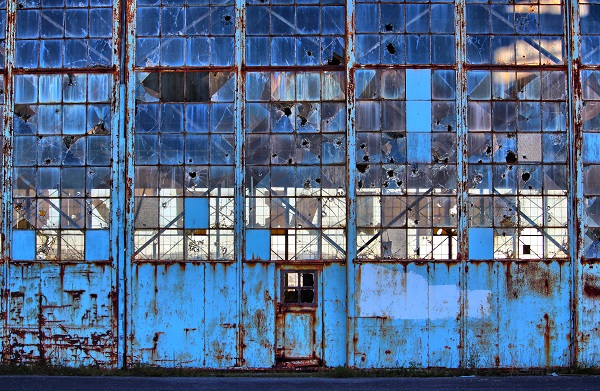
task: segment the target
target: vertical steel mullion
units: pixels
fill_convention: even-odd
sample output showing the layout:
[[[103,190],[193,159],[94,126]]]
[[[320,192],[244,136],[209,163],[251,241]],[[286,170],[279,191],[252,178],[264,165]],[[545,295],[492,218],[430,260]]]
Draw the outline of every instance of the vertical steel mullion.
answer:
[[[459,366],[464,367],[466,363],[465,357],[466,329],[466,308],[467,304],[466,269],[468,258],[468,188],[467,184],[468,178],[467,164],[468,154],[467,111],[467,78],[465,65],[466,61],[466,39],[465,0],[456,0],[455,5],[455,32],[456,42],[455,46],[456,62],[456,113],[457,145],[457,198],[458,216],[457,243],[458,247],[457,254],[460,264],[459,284],[460,294],[459,317],[460,321],[459,330]]]
[[[234,108],[235,116],[235,154],[234,158],[235,172],[234,213],[234,250],[236,266],[236,280],[237,284],[236,291],[237,325],[237,353],[236,366],[244,366],[243,315],[243,268],[245,236],[244,203],[244,182],[245,168],[243,163],[244,147],[243,117],[244,113],[244,76],[242,68],[244,61],[245,37],[245,0],[235,0],[235,47],[236,91]]]
[[[120,269],[124,263],[124,253],[121,249],[124,242],[124,227],[125,217],[123,209],[123,204],[125,189],[123,185],[124,171],[123,159],[124,147],[122,140],[124,136],[124,87],[122,55],[123,49],[122,30],[126,24],[122,17],[124,10],[124,2],[116,0],[113,5],[115,14],[120,16],[113,19],[113,47],[117,50],[113,50],[112,62],[115,66],[113,76],[113,87],[112,92],[113,102],[111,109],[111,187],[110,198],[111,202],[110,213],[111,217],[110,228],[110,255],[112,260],[111,277],[111,292],[116,295],[116,300],[112,303],[117,306],[117,314],[115,335],[117,336],[117,342],[116,349],[117,357],[116,368],[123,368],[124,338],[125,333],[123,328],[124,322],[124,293],[121,281],[123,274]]]
[[[568,88],[567,99],[569,117],[567,139],[569,147],[568,154],[570,175],[568,189],[568,210],[569,254],[571,262],[571,276],[572,280],[570,296],[571,306],[571,324],[570,365],[576,367],[579,363],[579,332],[581,325],[580,303],[582,298],[580,279],[582,275],[582,261],[584,254],[584,228],[585,216],[583,194],[583,169],[582,148],[583,144],[582,121],[582,102],[579,63],[580,65],[580,12],[578,0],[567,1],[566,14],[566,48],[568,61],[567,65],[568,69],[567,84]]]
[[[356,139],[355,114],[355,0],[346,0],[346,49],[345,53],[346,73],[346,92],[347,134],[347,209],[347,234],[346,241],[347,247],[346,258],[346,289],[347,311],[346,338],[346,366],[355,367],[354,355],[355,345],[354,339],[356,323],[356,266],[355,261],[357,253],[356,200],[355,187],[356,177]]]
[[[119,355],[119,368],[125,368],[128,364],[128,342],[127,333],[131,328],[131,315],[128,311],[129,300],[128,296],[131,291],[132,281],[127,279],[127,273],[132,266],[132,262],[134,250],[134,221],[133,217],[134,205],[134,196],[133,133],[135,113],[135,82],[134,71],[135,49],[135,27],[136,1],[123,1],[122,15],[123,31],[121,35],[122,53],[121,59],[122,63],[121,82],[120,86],[121,100],[120,112],[122,113],[121,122],[123,133],[119,138],[119,143],[121,147],[120,160],[120,170],[122,186],[119,191],[119,197],[121,201],[123,221],[122,234],[124,239],[119,249],[122,258],[118,268],[119,277],[118,312],[119,333],[118,337]]]
[[[12,142],[14,105],[13,92],[13,72],[15,57],[15,40],[17,0],[7,1],[7,21],[15,21],[15,23],[6,23],[5,36],[6,64],[5,62],[6,70],[4,86],[5,105],[3,123],[4,127],[3,132],[3,139],[4,143],[3,156],[2,208],[3,216],[2,229],[3,292],[8,293],[10,288],[9,283],[9,268],[11,257],[12,229],[12,188],[13,174],[12,170],[13,162],[13,153]],[[4,352],[9,351],[9,331],[8,322],[9,318],[8,314],[9,308],[9,294],[2,294],[2,310],[4,313],[4,320],[2,324],[3,331],[2,335],[3,339],[2,343]],[[3,361],[5,362],[9,357],[4,357]]]

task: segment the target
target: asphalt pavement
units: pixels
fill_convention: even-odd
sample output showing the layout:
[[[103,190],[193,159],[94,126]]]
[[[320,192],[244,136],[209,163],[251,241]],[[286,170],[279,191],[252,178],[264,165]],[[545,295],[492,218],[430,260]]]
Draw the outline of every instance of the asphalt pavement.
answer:
[[[345,378],[341,379],[306,377],[158,377],[148,377],[84,376],[0,376],[0,390],[23,391],[50,390],[79,390],[92,391],[125,390],[163,391],[174,390],[238,390],[283,391],[324,390],[330,391],[387,390],[526,390],[552,391],[577,390],[577,391],[600,390],[600,376],[478,376],[422,378]]]

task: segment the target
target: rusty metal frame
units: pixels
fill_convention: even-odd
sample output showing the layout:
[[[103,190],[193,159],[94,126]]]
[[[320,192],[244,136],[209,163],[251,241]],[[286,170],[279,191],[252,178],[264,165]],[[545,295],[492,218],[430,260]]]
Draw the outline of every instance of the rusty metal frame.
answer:
[[[568,215],[569,255],[571,263],[571,318],[570,365],[576,367],[580,365],[579,349],[580,341],[580,332],[583,328],[581,316],[582,286],[580,282],[582,275],[582,262],[585,250],[583,245],[585,228],[585,212],[583,194],[583,162],[582,101],[580,75],[580,67],[581,63],[580,54],[580,17],[579,0],[570,0],[565,8],[566,20],[566,29],[567,85],[567,105],[568,109],[567,130],[567,140],[569,145],[568,156],[568,167],[571,174],[568,183]]]
[[[122,213],[124,217],[123,234],[123,244],[121,248],[122,262],[119,266],[119,316],[118,335],[119,357],[119,368],[126,368],[130,362],[130,343],[128,335],[132,329],[132,318],[128,312],[128,305],[134,282],[128,276],[132,271],[135,247],[133,234],[134,226],[134,221],[131,217],[134,210],[133,186],[134,182],[133,135],[135,112],[135,76],[134,71],[135,57],[136,1],[124,1],[123,29],[121,36],[122,48],[124,59],[121,84],[121,92],[123,96],[121,103],[124,115],[122,121],[123,134],[119,143],[125,147],[121,155],[123,159],[121,164],[125,179],[123,189],[120,194],[122,205]]]
[[[457,229],[458,261],[460,265],[459,274],[460,303],[459,310],[460,321],[459,336],[459,367],[466,367],[466,360],[465,353],[467,325],[466,319],[467,297],[467,280],[465,274],[467,269],[469,240],[468,233],[468,167],[467,163],[468,153],[467,105],[467,82],[466,59],[467,55],[466,46],[467,39],[466,34],[466,0],[455,0],[455,7],[456,16],[455,25],[455,32],[456,42],[455,46],[456,72],[456,126],[457,148],[457,192],[458,224]]]
[[[235,256],[237,289],[236,290],[237,327],[236,334],[237,343],[236,366],[243,366],[245,361],[243,348],[244,344],[244,316],[242,295],[243,283],[243,276],[245,240],[245,205],[244,194],[246,169],[244,164],[245,148],[245,137],[243,123],[245,108],[245,73],[243,69],[245,62],[245,35],[246,31],[245,16],[245,0],[235,0],[235,17],[234,35],[235,53],[234,64],[236,73],[235,104],[234,108],[235,156],[234,160],[235,178],[234,203],[234,252]]]
[[[346,309],[347,313],[346,336],[346,367],[356,367],[355,356],[355,341],[357,305],[357,283],[356,279],[357,273],[357,229],[356,224],[357,220],[356,189],[356,163],[355,89],[356,47],[355,45],[356,33],[356,0],[346,0],[346,42],[345,59],[346,81],[347,143],[346,151],[347,155],[347,201],[346,244],[347,248],[346,257]]]
[[[13,164],[12,141],[12,127],[14,112],[12,108],[14,104],[12,79],[15,62],[15,48],[16,22],[17,1],[6,1],[7,17],[5,36],[5,47],[6,51],[4,81],[4,102],[5,108],[3,122],[3,138],[2,201],[2,213],[3,219],[1,227],[2,263],[2,286],[3,292],[9,293],[9,268],[11,260],[12,226],[12,189],[13,177],[12,168]],[[2,353],[10,351],[9,320],[10,303],[9,294],[1,294],[0,310],[4,317],[2,323]]]

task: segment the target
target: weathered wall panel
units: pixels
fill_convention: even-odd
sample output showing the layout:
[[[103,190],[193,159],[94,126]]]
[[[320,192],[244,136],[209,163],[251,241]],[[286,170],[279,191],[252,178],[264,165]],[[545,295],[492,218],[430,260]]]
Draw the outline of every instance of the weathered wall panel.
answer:
[[[46,363],[54,365],[91,365],[110,366],[114,365],[116,357],[114,327],[114,289],[112,285],[111,268],[103,265],[86,264],[72,265],[38,264],[10,265],[10,297],[9,326],[10,354],[9,361],[17,363]]]
[[[205,366],[205,334],[206,330],[205,313],[205,265],[185,264],[164,265],[136,264],[133,269],[131,282],[130,309],[131,328],[128,333],[131,351],[129,359],[131,364],[145,364],[169,367],[182,366],[201,367]]]
[[[238,327],[236,292],[239,288],[236,280],[236,266],[231,264],[215,263],[205,264],[205,278],[204,282],[205,296],[204,310],[205,338],[205,366],[211,368],[225,368],[232,367],[236,364],[237,350],[236,334]],[[185,349],[185,343],[181,346]]]
[[[323,316],[323,357],[324,365],[331,366],[342,366],[346,364],[346,341],[347,335],[346,322],[347,316],[346,293],[346,267],[339,264],[331,264],[324,267],[321,276],[323,283],[323,288],[320,296]]]
[[[275,365],[275,355],[274,351],[275,341],[275,307],[277,299],[275,284],[275,265],[264,263],[245,263],[243,267],[243,291],[242,295],[243,309],[243,355],[245,367],[254,368],[270,367]]]
[[[571,327],[570,309],[571,272],[568,263],[550,262],[520,263],[516,262],[486,263],[469,263],[467,299],[469,303],[467,307],[466,330],[466,352],[465,365],[471,367],[535,367],[568,365]],[[488,299],[477,304],[472,302],[474,293],[478,295],[486,295]]]
[[[582,296],[579,315],[581,319],[581,328],[577,337],[579,340],[579,348],[578,353],[579,357],[579,361],[582,366],[593,366],[600,361],[600,315],[598,308],[600,297],[600,268],[598,264],[593,263],[583,265],[583,271],[581,280],[582,290]]]
[[[359,316],[357,330],[357,362],[361,367],[432,366],[456,366],[458,362],[460,295],[457,266],[427,263],[419,265],[413,264],[396,264],[392,263],[378,264],[361,264],[359,275]]]

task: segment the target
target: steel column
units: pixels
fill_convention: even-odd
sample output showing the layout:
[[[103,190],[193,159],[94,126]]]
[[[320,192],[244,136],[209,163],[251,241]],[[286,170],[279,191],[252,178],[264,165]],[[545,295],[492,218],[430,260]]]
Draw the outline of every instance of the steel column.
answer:
[[[467,114],[467,90],[466,57],[466,35],[465,0],[456,0],[455,5],[455,32],[456,42],[455,46],[456,64],[456,116],[457,158],[457,200],[458,218],[457,233],[458,247],[457,255],[460,263],[459,282],[460,299],[459,303],[460,330],[459,343],[459,366],[463,368],[466,364],[465,350],[466,338],[466,310],[467,306],[466,265],[468,258],[468,171],[467,163],[468,155]]]
[[[243,293],[243,267],[245,243],[244,188],[245,167],[244,162],[244,132],[243,128],[245,79],[242,68],[244,63],[245,39],[245,0],[235,0],[235,56],[234,63],[236,71],[236,82],[234,110],[235,118],[234,122],[235,138],[234,164],[235,168],[234,216],[234,250],[236,266],[236,278],[237,286],[236,291],[237,327],[237,353],[236,366],[243,366],[245,361],[243,351],[244,342],[243,309],[242,297]]]
[[[568,207],[569,254],[571,262],[572,283],[571,288],[571,328],[570,365],[576,367],[579,363],[579,331],[581,327],[580,304],[582,297],[582,286],[580,282],[582,274],[582,261],[584,254],[585,213],[583,195],[583,172],[582,145],[583,141],[582,122],[582,101],[580,77],[580,13],[578,0],[568,0],[566,10],[567,40],[566,44],[568,73],[567,81],[568,91],[567,97],[568,111],[568,130],[567,134],[569,167],[570,172],[568,198]]]
[[[3,218],[1,230],[2,243],[2,260],[3,278],[2,283],[3,291],[0,308],[4,315],[4,320],[2,324],[2,347],[4,353],[9,350],[9,330],[8,326],[9,316],[9,294],[9,281],[8,276],[11,257],[12,229],[12,185],[13,175],[12,171],[13,161],[12,134],[13,127],[12,123],[14,114],[13,106],[14,102],[12,77],[15,60],[15,41],[16,23],[9,23],[16,20],[17,0],[7,2],[7,20],[5,32],[5,62],[6,70],[4,82],[4,102],[5,108],[3,121],[3,171],[2,194],[2,213]]]
[[[347,135],[347,219],[346,242],[347,248],[346,257],[347,321],[346,366],[355,367],[354,354],[354,338],[356,326],[356,299],[357,295],[356,276],[357,235],[356,220],[356,196],[355,192],[356,172],[356,139],[355,114],[355,0],[346,0],[346,49],[345,53],[346,71],[346,91]]]
[[[133,146],[133,133],[135,113],[135,80],[134,69],[135,53],[136,1],[125,1],[123,20],[125,31],[122,35],[123,39],[123,73],[121,90],[123,95],[121,102],[123,134],[120,138],[120,142],[124,147],[122,154],[121,168],[123,185],[119,196],[122,201],[124,220],[124,240],[120,250],[123,258],[118,268],[119,276],[118,280],[119,292],[119,335],[118,339],[119,353],[119,368],[125,368],[128,364],[127,354],[129,348],[127,334],[131,327],[131,316],[128,316],[128,297],[132,288],[132,281],[126,277],[131,269],[134,250],[134,220],[133,216],[134,206],[133,187],[134,181]]]

